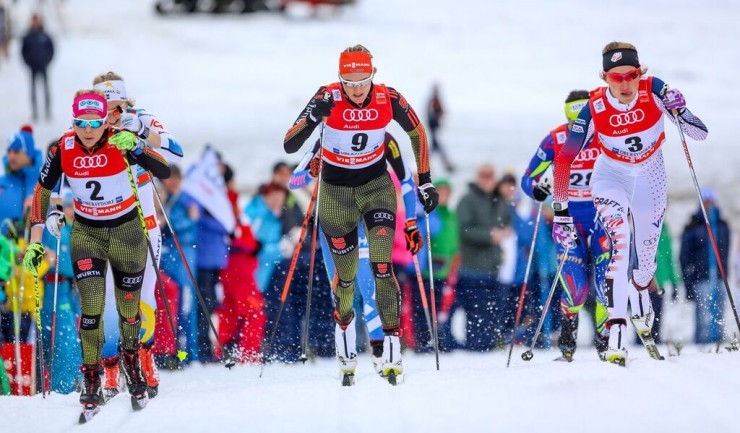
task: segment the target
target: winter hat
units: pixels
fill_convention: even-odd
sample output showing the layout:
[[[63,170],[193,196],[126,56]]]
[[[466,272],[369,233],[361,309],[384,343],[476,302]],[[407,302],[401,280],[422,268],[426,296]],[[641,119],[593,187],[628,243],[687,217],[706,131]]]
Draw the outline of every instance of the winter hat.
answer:
[[[451,183],[448,179],[444,178],[441,178],[434,181],[434,185],[438,188],[443,187],[451,188]]]
[[[713,188],[709,187],[703,187],[701,190],[701,195],[704,201],[709,201],[713,203],[714,203],[716,199],[716,194]]]
[[[23,151],[28,157],[33,156],[35,148],[35,143],[33,137],[33,131],[31,125],[24,124],[17,133],[10,137],[8,141],[8,150],[19,151]]]

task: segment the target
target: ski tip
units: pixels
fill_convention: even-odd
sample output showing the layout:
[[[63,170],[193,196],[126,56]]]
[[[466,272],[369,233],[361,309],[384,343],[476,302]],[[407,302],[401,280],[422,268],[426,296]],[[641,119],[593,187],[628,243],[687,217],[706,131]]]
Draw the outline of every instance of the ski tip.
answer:
[[[187,353],[184,351],[178,350],[177,357],[181,362],[185,360],[187,357]]]

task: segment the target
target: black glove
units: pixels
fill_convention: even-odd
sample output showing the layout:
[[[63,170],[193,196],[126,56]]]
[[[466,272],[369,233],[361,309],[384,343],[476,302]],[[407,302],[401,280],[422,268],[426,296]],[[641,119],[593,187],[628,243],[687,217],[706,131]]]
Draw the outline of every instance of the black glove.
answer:
[[[439,200],[439,195],[436,189],[432,183],[431,178],[429,173],[425,173],[423,174],[419,174],[419,184],[417,192],[418,198],[424,209],[427,214],[431,213],[438,204]]]
[[[320,123],[324,118],[329,116],[335,104],[329,92],[325,92],[323,97],[317,96],[308,103],[308,113],[306,119],[307,123],[314,124]]]
[[[533,187],[532,194],[533,199],[538,202],[544,202],[550,196],[551,192],[551,186],[547,183],[539,183]]]

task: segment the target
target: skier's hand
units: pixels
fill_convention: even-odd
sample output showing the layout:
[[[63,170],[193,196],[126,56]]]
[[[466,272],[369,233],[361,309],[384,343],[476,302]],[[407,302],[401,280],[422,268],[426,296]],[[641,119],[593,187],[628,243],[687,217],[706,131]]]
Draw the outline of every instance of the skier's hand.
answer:
[[[422,238],[418,229],[416,219],[408,219],[404,230],[407,250],[411,252],[411,254],[416,255],[421,249],[423,245]]]
[[[325,92],[323,96],[317,96],[308,103],[308,114],[306,118],[306,122],[314,125],[320,123],[324,118],[329,116],[335,104],[329,92]]]
[[[417,195],[420,202],[423,206],[425,213],[430,214],[438,204],[439,200],[439,195],[436,189],[432,183],[431,178],[429,173],[419,173],[419,186],[417,189]]]
[[[65,217],[60,205],[57,208],[50,212],[46,220],[46,227],[49,233],[57,239],[61,239],[61,229],[65,222]]]
[[[309,172],[309,173],[312,178],[316,178],[318,177],[322,167],[322,162],[320,157],[318,153],[310,162],[309,167],[310,167]]]
[[[568,249],[573,249],[580,244],[573,220],[566,207],[565,209],[555,211],[554,223],[552,231],[552,236],[555,242]]]
[[[686,106],[686,102],[684,96],[679,90],[675,89],[670,89],[663,95],[662,101],[666,109],[672,112],[675,110],[680,114],[684,110]]]
[[[30,244],[26,250],[23,261],[23,266],[25,270],[35,277],[38,277],[38,269],[42,260],[44,252],[44,248],[42,244],[37,242],[33,242],[35,243]]]
[[[120,128],[130,131],[142,138],[145,139],[149,136],[149,128],[143,125],[140,119],[137,114],[133,113],[126,113],[122,115],[121,120]]]
[[[544,202],[552,193],[552,186],[547,182],[540,182],[533,186],[532,195],[533,199],[538,202]]]
[[[121,131],[112,136],[108,141],[112,144],[124,154],[129,151],[134,151],[137,147],[138,141],[138,137],[133,133],[129,131]]]

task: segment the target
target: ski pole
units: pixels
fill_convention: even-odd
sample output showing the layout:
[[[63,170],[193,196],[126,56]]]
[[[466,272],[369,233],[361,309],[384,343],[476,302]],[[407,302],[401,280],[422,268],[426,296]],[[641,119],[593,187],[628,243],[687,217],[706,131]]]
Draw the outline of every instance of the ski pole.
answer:
[[[428,329],[430,333],[430,339],[434,338],[433,337],[433,330],[426,293],[426,291],[421,272],[420,266],[417,255],[412,255],[417,279],[417,285],[419,286],[419,290],[421,298],[422,305]]]
[[[279,307],[276,318],[265,345],[263,347],[263,354],[259,377],[262,377],[265,365],[270,354],[270,351],[276,334],[278,325],[283,311],[289,290],[293,274],[299,255],[300,251],[307,229],[307,228],[318,192],[319,183],[316,181],[312,194],[302,225],[298,241],[296,245],[281,295]]]
[[[557,270],[557,272],[552,284],[546,301],[543,308],[537,328],[532,341],[530,349],[521,355],[522,359],[529,362],[533,357],[533,350],[542,327],[545,317],[548,312],[549,308],[555,289],[560,278],[561,273],[568,256],[569,248],[566,248],[563,254]]]
[[[433,344],[435,352],[436,370],[440,370],[439,361],[439,356],[438,333],[436,307],[434,284],[433,276],[432,253],[431,235],[430,228],[430,214],[427,212],[425,221],[426,225],[426,234],[428,257],[429,277],[430,297],[432,317],[432,334]]]
[[[152,265],[154,269],[158,287],[164,304],[165,310],[171,330],[173,334],[173,338],[176,338],[177,334],[169,304],[159,271],[155,253],[154,252],[141,205],[136,184],[127,155],[122,155],[125,162],[130,185],[136,201],[136,206],[139,218],[144,234],[149,254],[152,260]],[[178,350],[177,357],[182,362],[187,356],[186,352]]]
[[[513,348],[516,338],[516,334],[519,324],[523,307],[524,300],[526,293],[527,283],[532,262],[536,243],[536,240],[542,212],[543,203],[541,201],[538,208],[534,229],[533,236],[531,243],[525,273],[524,280],[518,301],[518,304],[514,323],[513,334],[508,355],[506,367],[508,368],[510,364]]]
[[[39,364],[42,398],[46,398],[46,368],[44,360],[42,323],[41,316],[41,304],[39,284],[39,277],[37,274],[34,278],[35,313],[36,317],[36,338]]]
[[[153,190],[163,215],[172,235],[173,240],[192,284],[202,312],[209,324],[210,328],[214,334],[216,342],[224,355],[225,359],[225,366],[229,369],[235,365],[235,360],[228,354],[218,336],[217,331],[211,319],[203,296],[190,267],[186,259],[173,225],[170,220],[155,183],[152,181]],[[178,357],[184,352],[178,350]],[[175,333],[173,338],[177,339],[177,334]]]
[[[693,182],[703,216],[705,224],[720,274],[722,278],[734,316],[738,328],[740,331],[740,320],[730,287],[719,252],[717,245],[704,203],[696,174],[694,169],[684,133],[681,127],[681,119],[678,114],[677,110],[673,110],[673,114],[677,121],[677,127]]]
[[[60,230],[60,236],[57,240],[56,247],[55,272],[54,277],[54,287],[53,298],[52,313],[51,332],[49,369],[50,373],[50,384],[53,378],[54,370],[55,338],[56,324],[57,301],[58,297],[59,268],[61,240],[61,228]],[[64,184],[64,173],[62,173],[59,185],[59,196],[61,199],[61,191]]]
[[[309,276],[307,291],[306,306],[301,355],[299,359],[304,363],[307,361],[307,352],[309,329],[310,310],[312,294],[316,248],[317,237],[319,222],[319,210],[322,174],[320,168],[316,181],[318,185],[315,203],[315,213],[312,230],[311,253],[309,268]],[[323,153],[324,134],[325,123],[322,123],[320,133],[320,144],[318,157],[321,165]]]

